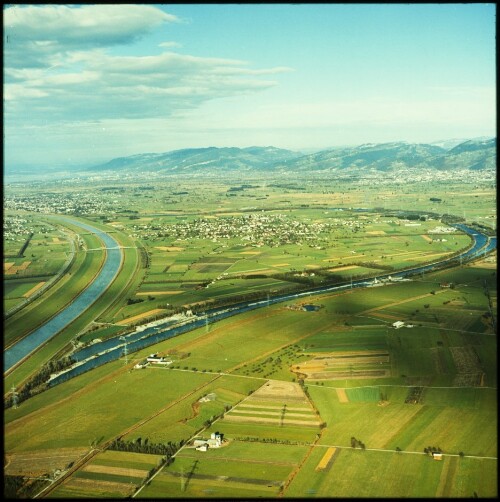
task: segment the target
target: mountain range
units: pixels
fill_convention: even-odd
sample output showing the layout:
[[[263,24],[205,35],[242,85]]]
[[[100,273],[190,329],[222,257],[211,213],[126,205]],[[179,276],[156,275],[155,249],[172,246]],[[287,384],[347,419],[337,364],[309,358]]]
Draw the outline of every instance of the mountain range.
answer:
[[[363,144],[358,146],[330,149],[306,155],[302,153],[273,147],[258,147],[240,148],[230,147],[220,148],[214,147],[176,150],[164,153],[147,153],[124,157],[116,158],[106,163],[91,167],[90,171],[156,172],[163,174],[187,174],[244,172],[295,173],[322,172],[342,172],[346,174],[365,172],[372,170],[384,172],[408,169],[427,169],[450,170],[458,169],[481,170],[496,169],[496,138],[485,139],[466,140],[448,149],[434,144],[414,144],[403,142],[396,142],[377,144]]]

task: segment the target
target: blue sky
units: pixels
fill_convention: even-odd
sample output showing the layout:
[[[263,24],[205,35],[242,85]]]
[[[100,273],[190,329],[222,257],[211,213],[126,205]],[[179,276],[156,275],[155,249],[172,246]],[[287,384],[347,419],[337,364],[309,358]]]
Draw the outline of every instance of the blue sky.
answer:
[[[98,162],[132,154],[211,146],[273,146],[305,151],[344,145],[392,141],[431,142],[446,139],[496,135],[495,3],[486,4],[239,4],[218,4],[16,5],[4,7],[4,158],[7,165],[68,165]]]

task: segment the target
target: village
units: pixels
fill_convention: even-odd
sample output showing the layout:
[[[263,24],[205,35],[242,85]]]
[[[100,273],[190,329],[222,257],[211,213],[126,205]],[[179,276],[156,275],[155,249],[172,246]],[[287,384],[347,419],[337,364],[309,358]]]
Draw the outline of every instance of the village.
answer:
[[[214,219],[202,218],[189,222],[172,225],[161,225],[157,224],[153,227],[144,225],[132,225],[136,231],[141,231],[142,238],[155,237],[167,237],[179,240],[195,238],[206,239],[217,242],[223,239],[230,239],[239,238],[242,244],[252,244],[258,246],[276,247],[288,244],[300,244],[304,241],[308,241],[311,246],[325,245],[328,241],[328,233],[333,229],[333,225],[329,223],[307,223],[292,219],[283,214],[277,213],[269,214],[252,213],[237,217],[232,216]]]

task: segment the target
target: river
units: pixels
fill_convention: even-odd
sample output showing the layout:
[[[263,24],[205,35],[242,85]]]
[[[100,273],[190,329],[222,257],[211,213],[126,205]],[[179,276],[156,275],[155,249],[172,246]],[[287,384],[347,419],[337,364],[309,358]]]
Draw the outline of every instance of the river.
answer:
[[[107,251],[105,261],[98,275],[87,288],[80,293],[71,303],[48,321],[27,336],[4,351],[4,372],[9,370],[62,330],[81,315],[87,309],[104,293],[116,276],[120,268],[123,254],[117,242],[109,235],[85,223],[67,218],[59,218],[80,228],[95,234],[102,240]],[[64,294],[63,290],[58,294]]]

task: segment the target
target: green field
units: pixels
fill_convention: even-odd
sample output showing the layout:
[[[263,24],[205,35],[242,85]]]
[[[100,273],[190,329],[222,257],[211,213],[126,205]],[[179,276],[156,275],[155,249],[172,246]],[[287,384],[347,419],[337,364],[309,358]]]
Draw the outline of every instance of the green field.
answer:
[[[324,454],[323,448],[316,448],[293,481],[285,495],[289,497],[305,497],[392,498],[404,493],[406,497],[430,498],[441,497],[472,497],[475,491],[479,497],[495,497],[497,493],[494,471],[497,467],[497,460],[487,460],[451,457],[446,457],[441,461],[436,461],[426,455],[344,449],[339,449],[333,463],[328,470],[316,471],[316,467]]]
[[[175,462],[151,482],[140,495],[146,497],[158,496],[162,492],[174,497],[221,497],[228,496],[231,492],[248,496],[275,496],[292,472],[300,463],[308,451],[307,447],[290,445],[247,443],[232,440],[228,445],[217,449],[211,449],[207,452],[199,452],[193,449],[186,448],[177,455]],[[217,481],[222,472],[226,478],[223,483]],[[204,480],[209,491],[201,491]]]
[[[78,471],[63,484],[58,487],[51,493],[51,497],[57,498],[102,497],[122,497],[130,494],[145,481],[150,470],[157,467],[161,461],[161,456],[157,455],[111,451],[104,451],[93,458],[91,462],[87,464],[84,469]]]
[[[202,498],[451,497],[497,497],[497,343],[488,303],[497,312],[496,264],[488,257],[483,261],[376,287],[302,297],[233,316],[162,342],[85,373],[4,410],[5,455],[37,455],[51,450],[102,447],[101,451],[49,494],[57,498],[128,498],[138,489],[138,498]],[[124,263],[114,283],[95,305],[5,378],[5,390],[18,386],[50,358],[67,354],[73,339],[85,343],[118,335],[158,316],[268,295],[364,276],[373,276],[449,256],[470,245],[470,238],[457,232],[433,233],[434,229],[445,224],[430,215],[429,196],[454,195],[443,209],[493,224],[492,187],[424,182],[412,186],[370,187],[359,191],[342,181],[324,180],[323,186],[297,181],[304,190],[285,189],[266,180],[255,180],[253,188],[227,196],[234,180],[207,180],[194,190],[190,180],[164,180],[153,185],[147,180],[118,181],[121,205],[75,217],[113,235],[123,247]],[[35,230],[23,257],[15,257],[29,235],[23,231],[6,240],[4,265],[25,268],[4,277],[4,307],[16,306],[30,290],[58,272],[68,255],[74,231],[82,239],[70,268],[48,291],[5,321],[5,343],[9,344],[57,312],[88,283],[100,267],[105,253],[83,251],[101,246],[97,238],[65,222],[64,233],[42,215],[30,214],[26,228]],[[147,473],[158,466],[161,456],[107,450],[108,442],[119,437],[125,441],[182,444],[173,461],[148,482]],[[209,438],[212,432],[222,432],[227,443],[202,453],[190,446],[193,438]],[[132,368],[154,351],[173,359],[169,367]],[[410,223],[391,209],[419,210],[427,217]],[[107,181],[81,190],[108,199]],[[15,229],[24,212],[9,210],[7,229]],[[366,206],[366,200],[385,210],[360,214],[348,208]],[[437,462],[423,451],[430,447],[442,449],[443,460]],[[38,188],[9,188],[30,197]],[[317,305],[318,311],[302,311],[303,304]],[[54,198],[66,188],[53,186]],[[270,386],[276,387],[274,394],[261,394]],[[413,327],[395,328],[396,320]],[[353,449],[353,437],[364,444]],[[474,197],[487,192],[489,198]]]

